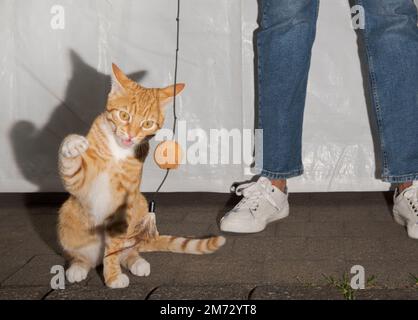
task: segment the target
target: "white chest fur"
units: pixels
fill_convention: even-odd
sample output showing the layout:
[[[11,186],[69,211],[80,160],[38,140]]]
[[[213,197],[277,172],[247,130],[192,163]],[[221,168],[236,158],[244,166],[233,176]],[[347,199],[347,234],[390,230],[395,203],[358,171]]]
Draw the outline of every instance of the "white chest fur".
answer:
[[[92,183],[91,186],[88,197],[88,200],[90,208],[90,213],[94,220],[96,225],[102,224],[105,219],[112,213],[112,207],[113,203],[112,198],[112,194],[109,176],[107,173],[100,173]]]

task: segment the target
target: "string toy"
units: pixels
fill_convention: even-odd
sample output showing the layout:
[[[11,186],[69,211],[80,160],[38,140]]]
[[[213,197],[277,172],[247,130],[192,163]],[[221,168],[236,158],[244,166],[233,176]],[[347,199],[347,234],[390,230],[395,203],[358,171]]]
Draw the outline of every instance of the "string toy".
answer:
[[[159,234],[156,228],[155,208],[156,210],[155,201],[156,197],[167,179],[170,170],[177,168],[180,161],[181,150],[179,144],[174,140],[166,140],[157,145],[154,154],[154,160],[160,168],[165,168],[166,172],[160,184],[157,188],[154,195],[154,199],[149,202],[149,212],[137,228],[141,230],[125,240],[134,240],[133,244],[109,253],[105,257],[113,255],[134,247],[143,239],[149,239],[154,237]],[[173,134],[172,138],[174,139],[176,135],[177,119],[178,121],[176,110],[176,93],[178,63],[180,18],[180,0],[177,0],[176,32],[176,45],[175,56],[174,79],[173,114],[173,123],[172,130]],[[166,164],[158,162],[159,155],[165,155],[166,150],[175,150],[175,154],[176,154],[174,163]]]
[[[154,159],[161,169],[162,168],[166,170],[166,172],[160,184],[157,188],[154,195],[154,199],[150,201],[149,206],[149,212],[155,214],[155,200],[159,192],[166,181],[171,169],[176,169],[180,162],[181,150],[179,144],[174,140],[168,140],[160,143],[156,148],[154,154]],[[180,34],[180,14],[181,0],[177,0],[176,30],[176,44],[175,55],[174,78],[174,89],[172,111],[173,109],[173,120],[172,131],[173,135],[172,138],[174,139],[176,135],[177,122],[178,120],[176,109],[176,97],[178,65],[179,44]],[[163,164],[158,162],[159,157],[166,155],[168,150],[174,150],[175,156],[175,162],[171,164]]]

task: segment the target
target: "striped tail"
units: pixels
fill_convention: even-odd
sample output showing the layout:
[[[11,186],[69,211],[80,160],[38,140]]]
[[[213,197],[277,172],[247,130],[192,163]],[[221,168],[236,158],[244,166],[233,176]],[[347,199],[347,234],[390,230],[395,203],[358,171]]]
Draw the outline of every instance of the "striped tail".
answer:
[[[150,252],[154,251],[171,252],[177,253],[198,254],[210,254],[214,252],[224,245],[226,241],[225,237],[219,236],[211,237],[202,239],[198,239],[163,235],[157,237],[157,238],[146,243],[140,244],[138,248],[140,252]]]

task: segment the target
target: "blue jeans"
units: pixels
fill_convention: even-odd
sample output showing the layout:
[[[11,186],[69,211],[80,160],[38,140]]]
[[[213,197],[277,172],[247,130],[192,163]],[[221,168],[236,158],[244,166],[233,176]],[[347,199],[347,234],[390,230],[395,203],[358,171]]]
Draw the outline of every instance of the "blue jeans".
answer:
[[[315,38],[319,0],[260,0],[260,27],[257,34],[258,74],[259,128],[263,129],[263,147],[261,175],[273,179],[285,179],[303,174],[303,166],[301,154],[303,117],[312,46]],[[376,117],[382,158],[382,168],[381,177],[383,181],[394,183],[418,180],[418,42],[417,9],[413,0],[356,0],[357,4],[364,6],[366,26],[361,32],[365,44],[364,53],[367,63],[371,91],[370,93]]]

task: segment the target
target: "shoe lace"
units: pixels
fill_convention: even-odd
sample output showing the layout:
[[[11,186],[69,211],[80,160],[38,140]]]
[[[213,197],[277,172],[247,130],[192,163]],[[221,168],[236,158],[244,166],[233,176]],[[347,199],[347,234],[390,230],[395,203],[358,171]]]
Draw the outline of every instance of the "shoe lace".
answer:
[[[234,192],[238,196],[243,196],[242,200],[237,204],[236,209],[243,208],[249,208],[251,212],[256,211],[259,207],[260,202],[260,198],[264,198],[268,200],[274,207],[278,208],[273,199],[272,199],[270,195],[271,189],[271,185],[257,181],[257,182],[244,183],[236,187],[232,186],[231,191]]]
[[[418,218],[418,183],[416,183],[414,182],[413,186],[409,187],[405,192],[404,194],[405,198],[408,202],[408,204],[410,208],[415,214]]]

